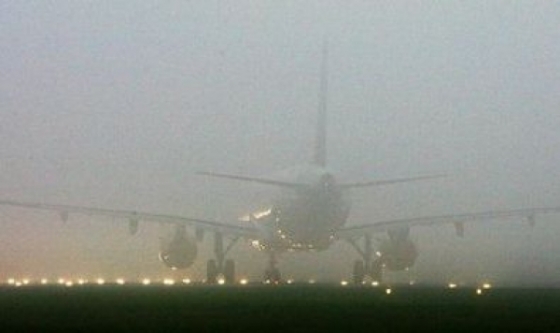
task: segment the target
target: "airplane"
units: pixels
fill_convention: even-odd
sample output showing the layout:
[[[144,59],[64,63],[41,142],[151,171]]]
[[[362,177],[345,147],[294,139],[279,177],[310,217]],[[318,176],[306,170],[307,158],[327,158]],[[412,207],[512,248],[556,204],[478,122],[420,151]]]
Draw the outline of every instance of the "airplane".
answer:
[[[213,234],[214,258],[207,261],[206,283],[215,284],[221,276],[226,283],[235,283],[235,261],[227,256],[240,239],[247,240],[251,246],[268,254],[268,262],[264,272],[264,281],[278,283],[282,281],[280,270],[277,265],[277,256],[287,251],[322,251],[339,241],[345,241],[353,247],[360,258],[353,263],[352,279],[355,284],[361,284],[368,276],[375,281],[382,281],[383,270],[402,271],[413,266],[418,256],[417,246],[409,237],[411,228],[415,227],[448,224],[454,225],[458,236],[464,235],[464,223],[468,222],[516,217],[524,217],[534,226],[536,214],[558,213],[560,207],[544,207],[494,211],[487,211],[464,214],[431,216],[383,221],[355,226],[347,225],[351,204],[347,193],[351,189],[386,185],[438,178],[445,175],[435,175],[346,183],[339,183],[333,173],[327,167],[326,131],[327,125],[327,48],[325,43],[321,67],[320,94],[313,158],[310,163],[292,168],[281,177],[256,177],[204,171],[198,174],[205,176],[259,184],[279,189],[278,194],[261,210],[253,212],[231,223],[199,218],[100,208],[7,200],[0,200],[0,205],[15,206],[59,212],[62,221],[67,221],[70,213],[120,218],[128,222],[129,232],[133,236],[138,230],[140,221],[162,223],[173,225],[173,234],[161,240],[159,258],[170,269],[186,269],[194,263],[198,252],[197,243],[203,240],[205,233]],[[377,234],[387,234],[380,242],[372,237]]]

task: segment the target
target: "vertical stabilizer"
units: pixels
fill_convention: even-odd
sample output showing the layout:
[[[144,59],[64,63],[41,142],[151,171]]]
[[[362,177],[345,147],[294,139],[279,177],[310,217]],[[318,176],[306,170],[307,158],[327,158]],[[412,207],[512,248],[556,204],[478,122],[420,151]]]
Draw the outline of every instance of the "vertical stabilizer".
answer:
[[[313,164],[324,167],[326,165],[326,126],[327,121],[326,117],[327,107],[328,71],[327,65],[328,55],[328,45],[326,40],[323,45],[320,82],[319,101],[317,119],[317,123]]]

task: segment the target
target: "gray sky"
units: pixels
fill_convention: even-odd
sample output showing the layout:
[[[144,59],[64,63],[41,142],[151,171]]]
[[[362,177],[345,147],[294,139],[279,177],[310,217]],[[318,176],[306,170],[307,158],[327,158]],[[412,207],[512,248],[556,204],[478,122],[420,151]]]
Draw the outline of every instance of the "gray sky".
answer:
[[[421,215],[555,205],[560,202],[560,131],[560,2],[556,1],[343,1],[39,1],[6,1],[0,2],[0,193],[2,198],[127,209],[232,220],[246,210],[251,187],[196,177],[194,171],[208,170],[255,175],[266,174],[310,160],[317,105],[320,55],[323,38],[330,42],[328,163],[341,180],[382,179],[444,172],[452,175],[444,180],[356,191],[350,224]],[[76,216],[63,228],[56,214],[1,208],[0,277],[11,274],[58,274],[71,268],[77,274],[167,274],[156,258],[159,226],[146,226],[136,238],[126,237],[126,225],[110,227],[111,220]],[[560,273],[557,217],[541,217],[542,223],[532,231],[518,220],[469,227],[466,239],[455,239],[451,226],[415,231],[422,252],[415,273],[424,276],[483,274],[514,279],[528,271],[552,282]],[[318,255],[287,256],[284,270],[296,272],[304,265],[309,273],[348,277],[355,255],[344,244]],[[239,270],[260,273],[265,261],[260,255],[253,266],[241,245]],[[202,253],[193,272],[203,272],[207,253]]]

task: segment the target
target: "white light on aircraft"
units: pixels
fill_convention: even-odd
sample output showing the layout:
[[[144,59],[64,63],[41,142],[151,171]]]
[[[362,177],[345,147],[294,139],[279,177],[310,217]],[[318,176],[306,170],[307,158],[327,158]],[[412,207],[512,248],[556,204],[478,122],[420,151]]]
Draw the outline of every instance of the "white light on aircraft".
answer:
[[[287,282],[287,284],[291,284],[295,281],[293,279],[289,279],[285,282]]]
[[[347,286],[348,284],[348,282],[344,280],[343,280],[340,282],[341,286]]]
[[[167,278],[169,279],[164,279],[163,282],[163,284],[167,286],[171,286],[175,284],[175,281],[172,279],[171,279]]]
[[[22,282],[23,285],[28,285],[30,281],[28,280],[30,279],[23,279]]]
[[[221,279],[218,279],[217,283],[220,285],[224,285],[225,283],[225,279],[223,278],[219,278]]]
[[[482,286],[483,289],[491,289],[491,287],[492,287],[490,283],[484,283]]]
[[[80,285],[84,285],[87,281],[84,279],[81,278],[77,280],[78,284]]]
[[[22,285],[22,283],[18,281],[16,281],[15,284],[16,287],[21,287]]]
[[[105,284],[105,280],[102,278],[98,278],[96,281],[97,284],[99,285],[103,285]]]
[[[147,278],[145,278],[142,280],[142,284],[147,286],[148,285],[149,285],[151,284],[151,280]]]
[[[448,286],[449,289],[453,289],[457,288],[457,284],[453,283],[449,283]]]
[[[188,278],[186,278],[181,281],[185,284],[190,284],[191,282],[192,281]]]
[[[261,249],[262,247],[259,241],[257,240],[253,240],[251,243],[251,244],[254,248]]]
[[[125,280],[122,278],[118,278],[117,280],[116,278],[116,283],[119,285],[123,285],[125,284]]]
[[[57,281],[57,283],[61,285],[65,284],[65,279],[63,278],[59,278]]]
[[[241,279],[240,282],[241,285],[247,285],[248,284],[248,280],[246,279]]]
[[[478,288],[476,291],[477,296],[478,295],[482,295],[482,289]]]
[[[258,219],[262,218],[271,214],[271,209],[268,209],[263,211],[257,212],[256,212],[252,214],[254,218]]]
[[[310,284],[314,284],[317,282],[313,279],[309,279],[308,282]]]
[[[44,285],[48,284],[48,280],[46,278],[42,278],[44,279],[41,279],[40,283],[43,285]]]
[[[64,285],[67,287],[72,287],[73,286],[73,282],[71,281],[67,281]]]
[[[9,285],[13,285],[17,282],[16,281],[14,278],[10,278],[7,280]]]
[[[389,295],[392,293],[392,289],[391,288],[387,288],[385,291],[386,294]]]
[[[379,282],[377,281],[373,281],[372,284],[373,287],[378,287],[379,286]]]

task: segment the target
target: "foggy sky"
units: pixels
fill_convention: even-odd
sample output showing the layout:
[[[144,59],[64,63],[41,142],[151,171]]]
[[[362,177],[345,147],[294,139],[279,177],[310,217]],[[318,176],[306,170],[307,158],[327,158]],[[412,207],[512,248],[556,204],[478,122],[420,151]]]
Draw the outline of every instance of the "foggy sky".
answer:
[[[451,176],[441,180],[354,191],[354,204],[349,225],[416,216],[555,205],[560,204],[560,109],[560,1],[401,1],[142,1],[5,1],[0,2],[0,197],[5,199],[70,204],[220,219],[232,223],[251,206],[251,185],[205,179],[193,174],[200,169],[251,175],[268,175],[289,166],[310,162],[319,87],[319,65],[323,39],[329,42],[328,163],[340,180],[353,181],[445,173]],[[101,274],[105,272],[116,275],[167,274],[156,258],[160,227],[144,225],[137,238],[126,237],[126,223],[96,217],[72,216],[66,227],[60,224],[57,214],[4,207],[0,209],[0,278],[20,274]],[[536,280],[558,283],[560,272],[558,216],[543,216],[533,231],[521,219],[468,225],[465,239],[457,239],[451,226],[412,231],[422,252],[414,273],[432,279],[454,276],[493,276],[518,282],[521,276],[537,276]],[[322,254],[287,255],[280,267],[291,274],[348,277],[356,255],[343,243]],[[241,244],[234,251],[241,258],[238,271],[260,276],[266,258]],[[202,274],[209,251],[203,250],[191,274]]]

